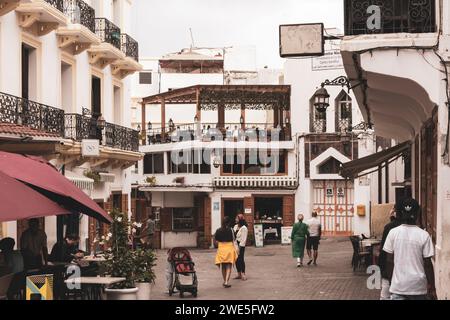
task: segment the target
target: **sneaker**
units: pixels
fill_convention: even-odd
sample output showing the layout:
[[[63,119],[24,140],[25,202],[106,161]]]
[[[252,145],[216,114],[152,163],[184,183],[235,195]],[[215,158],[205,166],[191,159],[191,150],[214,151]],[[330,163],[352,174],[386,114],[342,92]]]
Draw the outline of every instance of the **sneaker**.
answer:
[[[225,287],[223,288],[231,288],[231,285],[227,284],[222,285]]]
[[[313,262],[313,260],[311,260],[308,262],[308,266],[312,264]]]

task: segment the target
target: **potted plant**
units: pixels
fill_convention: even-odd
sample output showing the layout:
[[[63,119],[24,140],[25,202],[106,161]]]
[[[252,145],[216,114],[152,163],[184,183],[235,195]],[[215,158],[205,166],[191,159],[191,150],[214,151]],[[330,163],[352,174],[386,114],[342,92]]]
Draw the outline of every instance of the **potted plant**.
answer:
[[[135,284],[135,253],[130,249],[129,242],[130,223],[127,215],[116,210],[114,210],[110,213],[113,220],[111,227],[111,236],[109,241],[110,249],[106,252],[105,257],[106,260],[103,264],[107,276],[125,278],[125,281],[120,282],[106,289],[107,299],[110,300],[136,300],[138,289]]]
[[[154,250],[141,248],[139,248],[134,251],[135,269],[135,286],[139,289],[137,295],[137,300],[151,300],[151,293],[156,277],[153,270],[156,260],[156,256]]]
[[[94,180],[94,183],[99,183],[101,181],[101,177],[99,173],[98,172],[90,171],[91,170],[84,172],[84,176],[93,180]]]
[[[156,177],[152,176],[153,177],[147,177],[146,179],[146,183],[150,185],[151,186],[155,186],[156,184]]]

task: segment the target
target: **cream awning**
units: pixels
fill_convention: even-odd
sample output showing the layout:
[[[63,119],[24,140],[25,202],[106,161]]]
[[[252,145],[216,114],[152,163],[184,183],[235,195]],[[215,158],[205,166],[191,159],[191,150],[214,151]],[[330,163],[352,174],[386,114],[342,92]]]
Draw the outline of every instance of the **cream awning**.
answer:
[[[66,178],[72,182],[79,188],[83,190],[90,191],[94,190],[94,180],[86,177],[80,174],[77,174],[71,171],[66,170],[65,173]]]

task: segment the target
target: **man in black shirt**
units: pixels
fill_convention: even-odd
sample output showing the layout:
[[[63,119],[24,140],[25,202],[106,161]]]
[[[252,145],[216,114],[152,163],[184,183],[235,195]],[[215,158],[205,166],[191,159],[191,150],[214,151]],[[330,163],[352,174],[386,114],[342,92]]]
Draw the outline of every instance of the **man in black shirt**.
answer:
[[[378,265],[379,265],[381,271],[382,281],[382,288],[381,293],[380,300],[390,300],[391,295],[389,290],[390,284],[389,276],[387,272],[386,263],[386,252],[384,252],[383,248],[390,231],[395,228],[401,225],[400,219],[397,219],[397,212],[400,212],[396,209],[399,207],[397,203],[391,211],[390,216],[390,221],[384,228],[381,244],[381,249],[379,257],[379,261]]]
[[[57,242],[53,247],[48,261],[55,263],[55,262],[62,263],[70,263],[72,260],[82,258],[83,254],[78,250],[78,246],[79,238],[77,235],[67,235],[65,239],[61,242]]]

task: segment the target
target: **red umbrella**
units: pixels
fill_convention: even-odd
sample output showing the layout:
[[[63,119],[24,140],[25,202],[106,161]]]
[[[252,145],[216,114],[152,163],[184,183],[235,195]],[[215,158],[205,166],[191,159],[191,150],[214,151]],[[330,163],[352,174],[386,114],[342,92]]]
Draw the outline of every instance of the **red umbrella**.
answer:
[[[35,218],[46,216],[62,215],[72,213],[68,210],[63,208],[57,204],[26,185],[0,172],[0,220],[1,222]]]
[[[9,176],[25,183],[47,197],[73,212],[82,213],[93,217],[101,221],[108,223],[112,221],[111,217],[90,198],[70,181],[56,170],[51,164],[42,159],[4,152],[0,152],[0,171]]]

